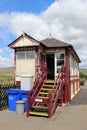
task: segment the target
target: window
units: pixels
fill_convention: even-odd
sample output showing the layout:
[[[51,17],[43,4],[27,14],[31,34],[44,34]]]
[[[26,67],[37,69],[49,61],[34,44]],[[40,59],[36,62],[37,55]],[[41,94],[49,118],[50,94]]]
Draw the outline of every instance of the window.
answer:
[[[64,59],[64,53],[59,54],[61,53],[57,54],[57,59]]]
[[[33,51],[21,51],[16,53],[17,55],[17,59],[33,59],[35,54],[35,52]]]
[[[26,59],[30,59],[34,58],[34,51],[27,51],[26,54]]]
[[[60,59],[62,60],[57,60],[57,66],[65,65],[64,64],[64,59]]]
[[[60,70],[62,65],[64,65],[64,60],[65,56],[64,52],[60,52],[56,53],[56,73],[59,73]]]
[[[17,59],[25,59],[25,52],[24,52],[20,51],[22,52],[17,52]]]

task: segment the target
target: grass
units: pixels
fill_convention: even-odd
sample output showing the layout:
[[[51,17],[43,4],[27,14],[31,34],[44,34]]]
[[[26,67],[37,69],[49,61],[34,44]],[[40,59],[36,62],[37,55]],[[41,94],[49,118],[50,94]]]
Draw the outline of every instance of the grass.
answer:
[[[9,84],[10,82],[10,84],[14,82],[14,71],[13,67],[9,68],[0,68],[0,83]],[[86,75],[87,75],[87,69],[80,69],[80,73],[81,72]]]
[[[86,75],[87,75],[87,69],[84,69],[80,68],[80,72]]]
[[[12,67],[10,68],[0,68],[0,83],[8,84],[11,83],[9,84],[13,83],[14,79],[14,72]]]

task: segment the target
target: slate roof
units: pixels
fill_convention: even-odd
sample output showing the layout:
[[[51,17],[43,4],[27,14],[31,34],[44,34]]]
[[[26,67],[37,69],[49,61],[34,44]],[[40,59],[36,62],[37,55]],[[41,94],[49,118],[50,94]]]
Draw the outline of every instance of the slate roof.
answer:
[[[69,47],[73,46],[69,44],[59,40],[52,38],[47,38],[41,41],[40,42],[48,48],[52,48],[51,47],[53,48],[58,47]]]
[[[73,51],[76,56],[77,57],[79,62],[81,62],[81,61],[79,57],[74,49],[72,45],[59,40],[52,38],[47,38],[39,42],[42,44],[47,48],[68,48]]]

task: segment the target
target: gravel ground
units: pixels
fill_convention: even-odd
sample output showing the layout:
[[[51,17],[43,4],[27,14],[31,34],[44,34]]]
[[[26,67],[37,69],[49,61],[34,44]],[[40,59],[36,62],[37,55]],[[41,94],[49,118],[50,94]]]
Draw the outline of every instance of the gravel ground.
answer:
[[[7,110],[0,112],[0,130],[87,130],[87,87],[85,86],[83,87],[81,87],[81,89],[77,96],[74,98],[70,104],[66,106],[61,108],[57,108],[57,109],[54,115],[51,119],[42,117],[29,116],[31,117],[26,118],[25,115],[19,115],[14,112],[10,112]]]

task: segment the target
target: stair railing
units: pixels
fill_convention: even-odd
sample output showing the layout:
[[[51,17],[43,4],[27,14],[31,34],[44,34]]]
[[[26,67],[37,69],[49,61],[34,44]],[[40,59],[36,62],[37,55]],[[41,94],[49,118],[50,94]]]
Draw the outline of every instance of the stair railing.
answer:
[[[44,62],[42,62],[41,66],[38,66],[38,73],[36,78],[35,79],[35,80],[32,90],[28,92],[27,101],[27,105],[26,116],[28,117],[29,116],[29,112],[31,108],[30,109],[30,104],[33,100],[33,104],[35,101],[35,99],[44,81],[45,79],[46,81],[47,75],[47,64]]]
[[[66,67],[62,66],[60,71],[55,81],[54,86],[50,93],[49,94],[49,99],[48,112],[50,118],[54,113],[58,102],[58,99],[60,99],[60,105],[62,105],[63,95],[63,87],[65,83],[65,68]]]

